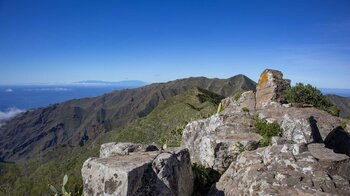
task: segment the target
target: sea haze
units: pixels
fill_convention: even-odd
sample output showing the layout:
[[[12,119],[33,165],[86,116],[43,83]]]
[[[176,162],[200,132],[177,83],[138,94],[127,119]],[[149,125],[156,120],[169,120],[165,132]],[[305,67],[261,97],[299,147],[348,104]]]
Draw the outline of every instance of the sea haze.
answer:
[[[7,119],[12,117],[17,114],[23,111],[34,108],[43,107],[47,106],[51,104],[60,103],[68,100],[89,97],[93,97],[105,94],[115,90],[129,89],[138,87],[140,86],[126,86],[104,85],[19,85],[15,86],[0,86],[0,122]]]

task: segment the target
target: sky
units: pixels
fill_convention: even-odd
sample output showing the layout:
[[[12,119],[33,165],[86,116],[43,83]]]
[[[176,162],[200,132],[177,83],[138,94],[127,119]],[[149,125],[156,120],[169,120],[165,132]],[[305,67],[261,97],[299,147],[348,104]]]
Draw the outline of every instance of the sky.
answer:
[[[161,82],[193,76],[203,76],[211,78],[228,78],[238,74],[243,74],[257,81],[262,71],[266,68],[281,70],[286,78],[291,79],[293,83],[300,82],[309,83],[320,88],[350,88],[350,1],[346,0],[300,0],[282,1],[262,0],[258,1],[184,0],[157,0],[94,1],[80,0],[0,0],[0,84],[67,83],[84,80],[102,80],[106,81],[139,80],[150,82]]]

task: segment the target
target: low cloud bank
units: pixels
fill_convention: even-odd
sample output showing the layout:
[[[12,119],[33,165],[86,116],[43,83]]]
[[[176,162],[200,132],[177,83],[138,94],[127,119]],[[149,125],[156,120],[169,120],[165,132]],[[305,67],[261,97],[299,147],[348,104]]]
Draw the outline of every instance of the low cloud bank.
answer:
[[[25,111],[17,108],[9,108],[4,111],[0,111],[0,126],[4,124],[5,121]]]

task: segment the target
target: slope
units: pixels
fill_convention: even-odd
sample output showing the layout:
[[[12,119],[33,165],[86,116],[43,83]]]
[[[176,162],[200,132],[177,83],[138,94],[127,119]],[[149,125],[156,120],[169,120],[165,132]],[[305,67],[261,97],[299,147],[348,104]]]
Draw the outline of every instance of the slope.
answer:
[[[340,117],[346,118],[350,118],[350,98],[348,97],[343,97],[336,95],[326,95],[330,102],[335,105],[339,107],[340,109]]]

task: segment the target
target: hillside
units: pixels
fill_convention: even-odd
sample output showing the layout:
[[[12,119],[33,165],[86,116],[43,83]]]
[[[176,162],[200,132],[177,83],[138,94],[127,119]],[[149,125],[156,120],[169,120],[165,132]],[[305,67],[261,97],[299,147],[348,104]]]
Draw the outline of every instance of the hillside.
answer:
[[[343,97],[336,95],[326,95],[332,104],[337,105],[340,109],[340,117],[346,118],[350,118],[350,98],[348,97]]]
[[[172,81],[165,83],[158,83],[135,89],[116,91],[95,98],[77,99],[54,105],[25,112],[25,113],[14,118],[5,125],[0,128],[0,160],[7,161],[17,161],[27,159],[34,156],[39,153],[44,154],[54,147],[59,145],[74,146],[83,146],[87,141],[96,139],[100,134],[122,126],[138,118],[146,116],[157,106],[160,101],[168,99],[193,87],[197,87],[208,90],[226,97],[242,90],[250,90],[255,88],[256,83],[243,75],[238,75],[228,79],[210,79],[202,77],[196,77]]]
[[[160,103],[148,116],[139,119],[119,129],[115,129],[97,138],[95,142],[88,142],[84,147],[57,147],[37,162],[24,163],[16,165],[7,165],[7,172],[0,179],[0,194],[6,192],[12,195],[23,195],[27,193],[30,195],[45,195],[49,192],[47,183],[56,185],[60,184],[62,178],[65,173],[69,175],[69,184],[70,190],[73,190],[75,186],[79,187],[82,183],[80,170],[83,163],[88,157],[97,155],[100,145],[105,142],[118,141],[138,141],[143,143],[154,142],[162,145],[162,139],[168,140],[169,144],[175,144],[180,145],[181,137],[174,137],[174,132],[179,127],[184,127],[189,121],[197,119],[205,118],[216,112],[218,104],[223,97],[205,90],[197,88],[192,88],[184,92]],[[180,132],[177,136],[181,136]]]

